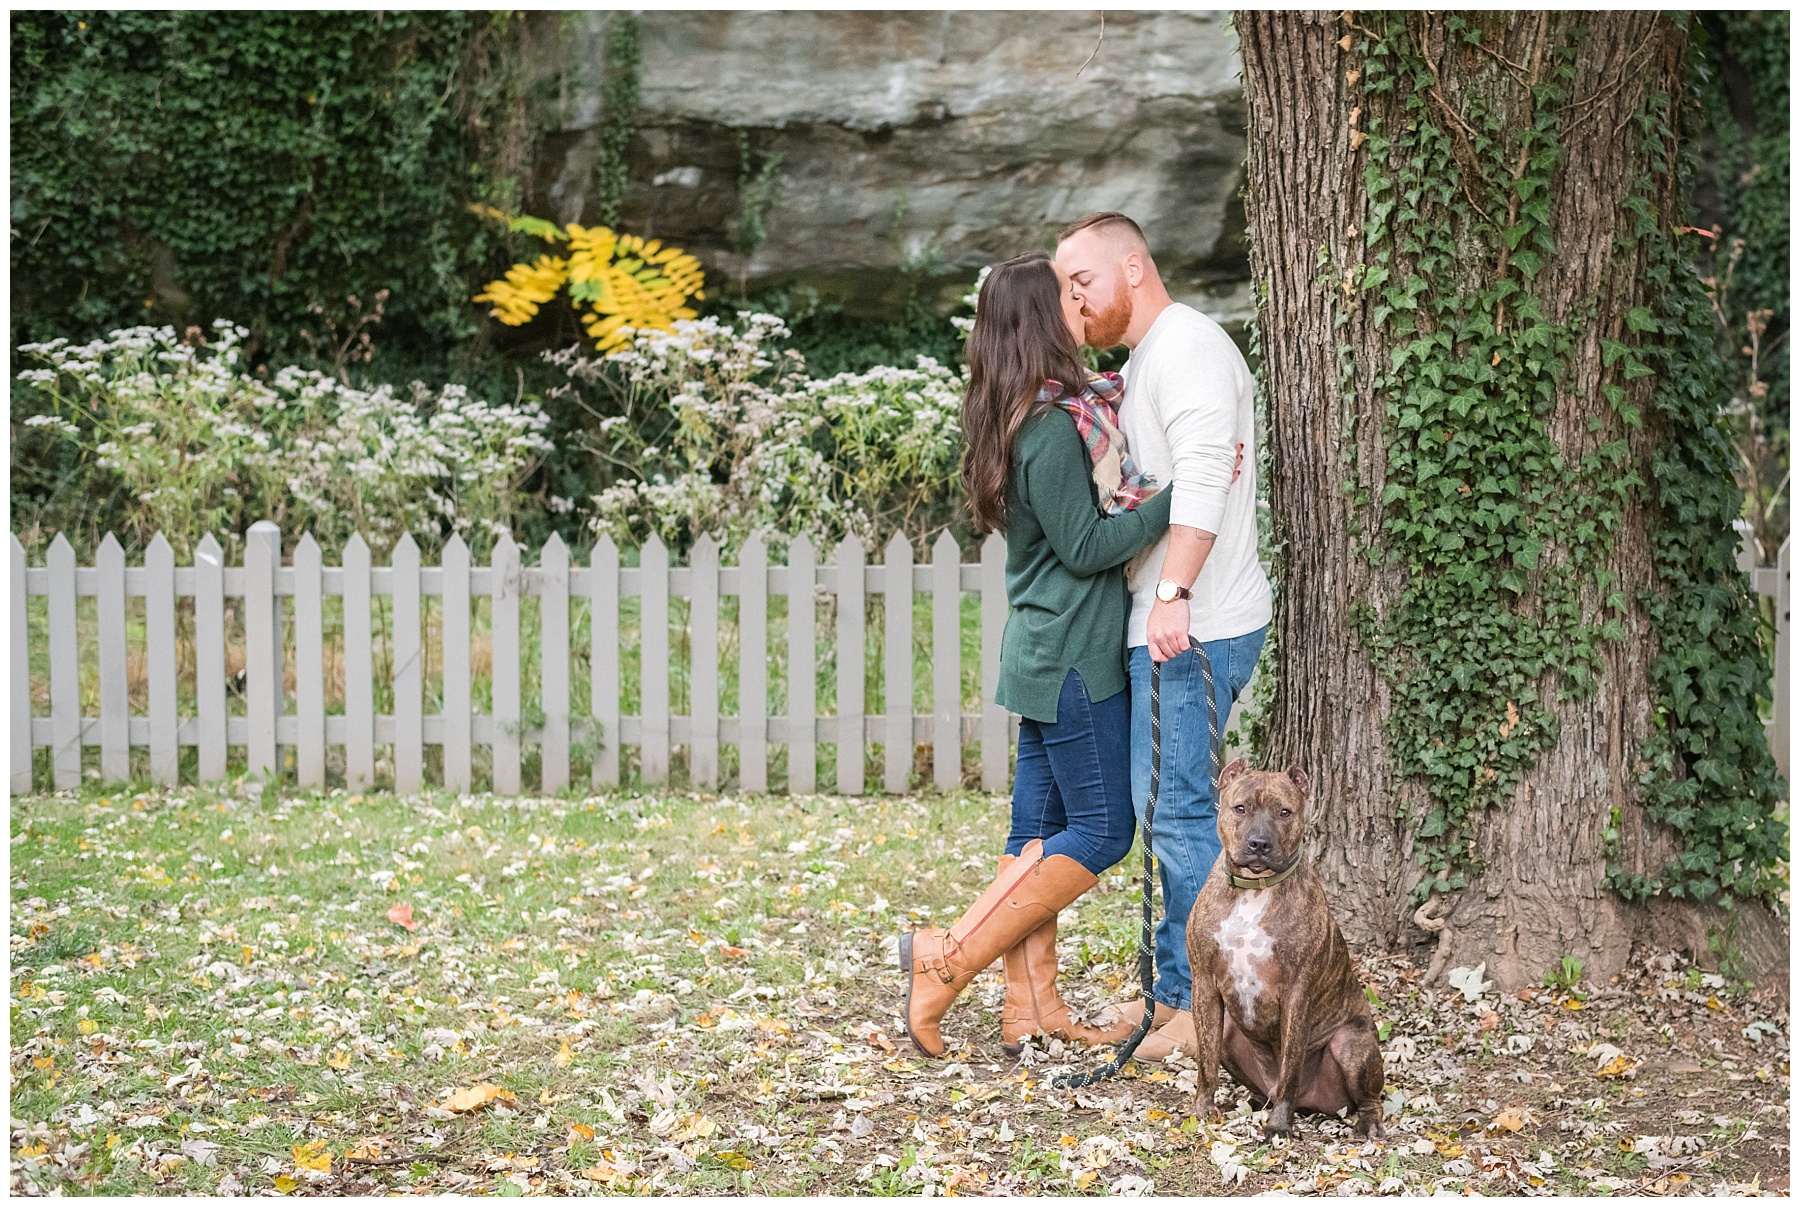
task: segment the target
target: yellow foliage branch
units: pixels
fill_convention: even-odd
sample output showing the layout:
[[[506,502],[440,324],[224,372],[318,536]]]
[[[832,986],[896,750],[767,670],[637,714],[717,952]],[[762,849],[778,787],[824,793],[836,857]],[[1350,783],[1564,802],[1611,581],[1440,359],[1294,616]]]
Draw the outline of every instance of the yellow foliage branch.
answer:
[[[477,214],[507,223],[511,230],[533,234],[552,242],[569,244],[567,257],[540,255],[534,262],[514,264],[501,279],[491,281],[473,301],[492,303],[491,315],[507,326],[519,326],[528,322],[567,284],[572,303],[587,309],[581,321],[600,351],[610,352],[629,342],[631,329],[673,330],[675,320],[697,317],[689,302],[704,299],[704,271],[698,259],[687,252],[630,234],[621,235],[604,226],[588,228],[571,222],[566,231],[544,220],[528,217],[511,217],[489,206],[471,206]]]

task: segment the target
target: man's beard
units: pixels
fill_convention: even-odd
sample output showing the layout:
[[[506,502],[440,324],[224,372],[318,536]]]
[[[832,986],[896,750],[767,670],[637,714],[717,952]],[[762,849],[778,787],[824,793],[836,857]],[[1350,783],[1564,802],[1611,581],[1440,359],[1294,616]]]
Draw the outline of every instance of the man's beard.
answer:
[[[1084,309],[1086,343],[1097,350],[1105,350],[1121,344],[1133,318],[1133,307],[1129,292],[1125,292],[1112,305],[1097,313]]]

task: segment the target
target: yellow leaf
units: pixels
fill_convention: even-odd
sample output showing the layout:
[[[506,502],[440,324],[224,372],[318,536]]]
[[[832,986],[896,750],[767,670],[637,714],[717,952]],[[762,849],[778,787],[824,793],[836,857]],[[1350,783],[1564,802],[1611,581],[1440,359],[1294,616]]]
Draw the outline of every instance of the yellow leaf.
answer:
[[[1597,1071],[1596,1076],[1603,1078],[1621,1076],[1636,1067],[1636,1062],[1629,1060],[1625,1056],[1621,1055],[1615,1057],[1604,1066]]]
[[[46,1056],[44,1057],[35,1057],[32,1061],[33,1067],[42,1070],[48,1070],[54,1068],[55,1060],[54,1056]]]
[[[279,1193],[284,1195],[293,1191],[299,1184],[296,1180],[286,1175],[279,1175],[274,1180],[274,1189]]]
[[[331,1163],[326,1140],[321,1138],[309,1142],[303,1145],[295,1144],[292,1150],[296,1169],[329,1172]]]
[[[78,1025],[79,1032],[85,1035],[92,1034],[98,1030],[98,1022],[92,1019],[82,1019]]]
[[[326,1060],[327,1066],[340,1071],[349,1069],[352,1059],[351,1053],[345,1049],[339,1048],[329,1055]]]
[[[1574,1011],[1580,1011],[1586,1008],[1585,1003],[1578,999],[1572,998],[1567,998],[1560,1003],[1565,1010]]]
[[[746,1156],[734,1150],[721,1150],[712,1155],[719,1161],[736,1170],[748,1170],[752,1168],[752,1162]]]
[[[498,1100],[508,1102],[516,1100],[513,1093],[490,1083],[481,1083],[469,1088],[458,1091],[450,1096],[443,1105],[446,1109],[459,1113],[477,1110]]]
[[[1098,1176],[1097,1172],[1093,1170],[1083,1170],[1075,1179],[1076,1189],[1085,1190],[1094,1183]]]
[[[629,1184],[631,1174],[636,1170],[629,1162],[618,1162],[604,1160],[583,1171],[583,1177],[610,1187],[621,1187]]]
[[[566,1037],[562,1042],[560,1050],[553,1059],[554,1066],[561,1068],[567,1067],[574,1061],[575,1055]]]
[[[589,1141],[594,1138],[595,1132],[591,1126],[578,1122],[570,1123],[569,1134],[571,1143],[578,1141]]]
[[[1524,1127],[1527,1121],[1524,1112],[1517,1110],[1507,1110],[1501,1112],[1494,1117],[1491,1126],[1491,1130],[1502,1130],[1510,1132],[1518,1132]]]

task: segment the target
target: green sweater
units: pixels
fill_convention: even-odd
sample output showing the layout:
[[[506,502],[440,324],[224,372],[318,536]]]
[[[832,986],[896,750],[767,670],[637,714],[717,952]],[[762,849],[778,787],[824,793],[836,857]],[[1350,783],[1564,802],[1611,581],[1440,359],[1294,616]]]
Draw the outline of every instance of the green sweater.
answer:
[[[1061,687],[1070,668],[1080,672],[1090,700],[1103,700],[1125,689],[1128,682],[1125,641],[1131,599],[1120,566],[1161,537],[1169,524],[1171,490],[1165,488],[1131,512],[1109,517],[1100,512],[1089,459],[1072,417],[1058,406],[1027,419],[1017,438],[1008,502],[1006,583],[1010,612],[1003,635],[996,703],[1038,722],[1055,723]]]

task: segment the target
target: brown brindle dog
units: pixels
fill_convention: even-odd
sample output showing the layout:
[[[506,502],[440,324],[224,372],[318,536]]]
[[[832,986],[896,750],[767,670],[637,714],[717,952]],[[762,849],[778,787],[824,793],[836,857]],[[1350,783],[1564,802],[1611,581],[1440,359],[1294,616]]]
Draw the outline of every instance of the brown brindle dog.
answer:
[[[1252,772],[1240,757],[1221,773],[1217,825],[1222,851],[1195,903],[1186,928],[1199,1073],[1194,1110],[1216,1116],[1213,1098],[1220,1063],[1270,1111],[1265,1135],[1289,1134],[1296,1109],[1335,1114],[1355,1110],[1357,1132],[1370,1138],[1381,1136],[1383,1065],[1373,1021],[1355,964],[1333,919],[1319,879],[1303,852],[1309,778],[1298,766],[1282,772]]]

